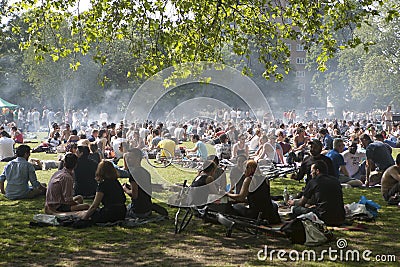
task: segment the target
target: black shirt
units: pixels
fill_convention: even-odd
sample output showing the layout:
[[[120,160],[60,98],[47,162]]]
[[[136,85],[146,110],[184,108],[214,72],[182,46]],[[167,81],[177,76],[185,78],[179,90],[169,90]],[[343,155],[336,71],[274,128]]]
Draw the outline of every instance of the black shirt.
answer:
[[[318,154],[320,155],[314,156],[310,155],[305,158],[302,163],[299,169],[298,175],[297,176],[297,180],[301,180],[304,176],[304,175],[308,175],[306,181],[307,183],[312,179],[311,174],[311,167],[316,161],[320,160],[324,161],[327,165],[328,169],[328,175],[335,176],[335,173],[332,161],[329,157],[325,156],[326,155]]]
[[[320,175],[312,179],[311,179],[305,188],[304,193],[304,197],[310,200],[315,206],[316,204],[315,212],[320,219],[324,221],[328,225],[334,225],[332,226],[341,225],[344,221],[345,217],[345,213],[343,201],[343,197],[342,188],[340,182],[335,177],[326,175]]]
[[[97,192],[102,192],[104,195],[102,199],[102,203],[105,208],[107,208],[112,209],[113,207],[120,206],[125,206],[126,197],[122,187],[118,180],[105,180],[100,183],[99,183],[97,188]]]
[[[98,184],[95,179],[95,175],[97,168],[97,163],[90,159],[86,156],[81,156],[78,160],[77,166],[74,171],[75,180],[74,185],[74,195],[91,196],[95,196],[96,190]]]
[[[255,218],[257,218],[259,212],[262,212],[262,217],[267,220],[272,224],[281,222],[279,216],[277,212],[274,208],[270,196],[270,188],[269,181],[265,177],[259,176],[255,176],[251,178],[252,180],[257,179],[256,184],[262,183],[253,192],[249,192],[247,198],[250,210],[254,211],[252,212]]]
[[[191,205],[197,206],[201,206],[206,204],[208,199],[208,196],[210,193],[209,187],[205,185],[207,185],[207,180],[208,176],[207,174],[203,174],[196,177],[189,188],[188,197],[188,203]]]
[[[371,159],[373,161],[380,171],[384,171],[385,170],[389,167],[395,164],[393,158],[385,144],[381,142],[377,141],[378,142],[373,142],[368,145],[366,149],[366,155],[367,159]]]
[[[137,168],[132,168],[131,173],[129,180],[132,184],[132,181],[138,185],[138,195],[136,199],[132,199],[131,209],[133,209],[133,212],[137,214],[143,214],[148,212],[152,210],[151,193],[152,195],[151,179],[151,175],[147,170],[142,167],[135,167]]]

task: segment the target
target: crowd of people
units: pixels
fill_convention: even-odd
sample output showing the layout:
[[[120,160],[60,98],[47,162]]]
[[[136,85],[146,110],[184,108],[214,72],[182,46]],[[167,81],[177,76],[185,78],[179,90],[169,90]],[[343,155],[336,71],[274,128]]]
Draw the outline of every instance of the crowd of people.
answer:
[[[82,219],[95,223],[122,220],[125,216],[144,217],[151,215],[152,205],[151,198],[152,190],[150,173],[142,167],[143,149],[159,151],[168,151],[169,156],[184,156],[194,161],[203,163],[198,175],[193,179],[192,188],[212,184],[216,187],[210,191],[220,192],[226,190],[227,178],[218,166],[219,160],[227,160],[236,164],[229,176],[231,187],[226,194],[235,202],[232,211],[243,216],[254,217],[261,211],[270,222],[279,222],[277,207],[270,198],[270,184],[260,172],[260,166],[269,164],[298,165],[298,171],[290,177],[296,180],[305,180],[305,188],[299,199],[288,201],[295,215],[313,210],[326,224],[339,225],[344,221],[343,196],[340,186],[365,187],[380,185],[383,198],[390,203],[398,203],[400,187],[400,155],[394,161],[391,148],[400,147],[400,126],[394,122],[391,106],[382,113],[380,123],[364,119],[356,121],[336,120],[320,120],[298,121],[294,110],[287,113],[286,120],[258,121],[247,112],[223,112],[220,119],[193,119],[189,121],[143,122],[128,122],[122,119],[118,124],[109,122],[107,113],[99,114],[99,121],[89,122],[87,110],[68,110],[63,117],[61,110],[56,112],[44,107],[41,113],[35,108],[30,113],[32,119],[26,120],[19,116],[20,109],[12,121],[0,128],[0,160],[9,162],[0,177],[0,190],[8,199],[20,199],[46,195],[45,212],[49,214],[64,212],[77,212]],[[53,174],[47,186],[38,182],[34,165],[29,160],[32,150],[24,141],[23,132],[38,131],[44,128],[48,133],[48,139],[33,150],[65,153],[59,163],[59,170]],[[193,142],[193,148],[187,148],[182,155],[182,142]],[[209,155],[206,143],[215,147],[215,155]],[[129,183],[121,185],[118,178],[129,178]],[[126,195],[132,199],[130,206],[125,207]],[[84,199],[94,199],[90,206]],[[259,186],[254,189],[251,185],[256,181]],[[117,165],[123,161],[123,168]],[[20,143],[15,150],[15,143]]]

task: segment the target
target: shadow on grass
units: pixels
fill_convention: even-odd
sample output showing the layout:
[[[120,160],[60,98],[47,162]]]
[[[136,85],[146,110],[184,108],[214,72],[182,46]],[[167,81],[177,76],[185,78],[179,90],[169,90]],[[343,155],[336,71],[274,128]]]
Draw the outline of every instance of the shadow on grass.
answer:
[[[257,252],[266,245],[271,249],[283,249],[288,250],[295,249],[300,251],[310,249],[304,246],[292,245],[286,238],[278,238],[262,234],[257,237],[235,230],[231,238],[225,237],[225,227],[218,225],[205,224],[195,217],[182,234],[174,235],[173,219],[155,224],[149,224],[138,228],[108,227],[93,227],[85,229],[75,229],[60,227],[29,227],[29,223],[35,214],[43,212],[44,198],[29,200],[11,201],[0,195],[0,266],[136,266],[140,265],[161,266],[217,266],[260,265],[293,266],[294,262],[270,261],[257,261]],[[381,263],[382,266],[398,266],[400,258],[400,209],[394,206],[387,206],[382,199],[379,188],[371,189],[344,189],[345,203],[358,202],[362,194],[373,200],[382,206],[376,222],[363,223],[369,228],[364,232],[335,231],[335,237],[347,239],[348,249],[371,250],[374,254],[396,255],[397,263]],[[271,182],[271,191],[273,195],[280,195],[286,185],[291,193],[297,193],[304,184],[288,179],[277,179]],[[37,171],[39,181],[47,183],[53,171]],[[336,263],[326,260],[318,263],[306,262],[297,262],[302,265],[340,265],[344,263]],[[336,241],[314,249],[320,251],[329,247],[336,248]],[[172,219],[177,209],[167,208]],[[376,266],[377,262],[364,262],[363,265]],[[346,261],[346,265],[358,265],[355,263]]]

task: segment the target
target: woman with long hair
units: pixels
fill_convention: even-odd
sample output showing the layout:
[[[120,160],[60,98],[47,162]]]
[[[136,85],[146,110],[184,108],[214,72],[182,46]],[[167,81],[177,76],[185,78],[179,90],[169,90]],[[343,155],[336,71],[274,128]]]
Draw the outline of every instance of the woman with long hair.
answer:
[[[234,200],[240,203],[233,205],[234,210],[241,216],[256,219],[261,212],[261,218],[267,219],[270,224],[275,224],[281,222],[278,212],[278,208],[276,204],[271,201],[270,194],[270,187],[268,179],[262,176],[259,170],[257,162],[253,160],[249,160],[246,162],[245,173],[244,172],[245,178],[239,194],[231,193],[226,194]],[[247,203],[249,207],[245,207]]]
[[[103,160],[99,164],[96,173],[96,180],[99,182],[94,200],[89,209],[81,214],[82,219],[86,220],[90,220],[94,223],[100,223],[113,222],[124,219],[126,215],[126,208],[125,204],[126,198],[122,187],[117,178],[117,172],[111,162]],[[100,204],[103,204],[103,207],[99,208]]]

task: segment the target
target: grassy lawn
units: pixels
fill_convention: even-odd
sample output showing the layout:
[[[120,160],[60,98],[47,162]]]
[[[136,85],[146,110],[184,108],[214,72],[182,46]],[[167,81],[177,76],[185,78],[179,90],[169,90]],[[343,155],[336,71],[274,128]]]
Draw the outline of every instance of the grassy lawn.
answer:
[[[219,225],[204,224],[200,219],[194,219],[183,233],[178,235],[174,234],[173,218],[176,210],[160,203],[169,210],[171,219],[135,228],[111,227],[93,227],[85,229],[74,229],[62,227],[28,227],[34,214],[43,213],[44,197],[33,200],[11,201],[0,195],[0,266],[108,266],[112,265],[129,266],[143,265],[160,266],[175,266],[179,265],[202,266],[291,266],[297,263],[279,261],[275,255],[274,261],[257,261],[257,252],[267,244],[268,251],[281,249],[302,251],[310,248],[300,245],[293,245],[286,239],[273,237],[263,234],[256,237],[234,230],[232,239],[225,237],[225,228]],[[387,206],[382,199],[379,189],[344,189],[345,203],[357,202],[362,194],[380,204],[379,216],[375,222],[364,223],[368,228],[365,232],[343,231],[334,231],[335,237],[347,239],[348,249],[363,251],[371,250],[371,262],[361,262],[367,266],[399,266],[400,254],[400,209],[396,206]],[[279,196],[286,185],[291,192],[300,190],[304,184],[280,177],[271,183],[272,194]],[[191,173],[182,172],[172,167],[157,170],[160,174],[172,177],[174,181],[182,181],[187,177],[190,181],[195,176]],[[315,263],[298,261],[298,265],[314,266],[327,265],[357,265],[361,263],[330,261],[326,256],[324,261]],[[379,262],[375,261],[375,254],[396,255],[397,263]],[[47,183],[55,170],[37,171],[38,180]],[[43,159],[56,159],[57,155],[40,153],[31,156]],[[327,248],[337,249],[335,241],[320,247],[314,248],[317,252]],[[6,163],[0,163],[0,170],[4,167]]]

